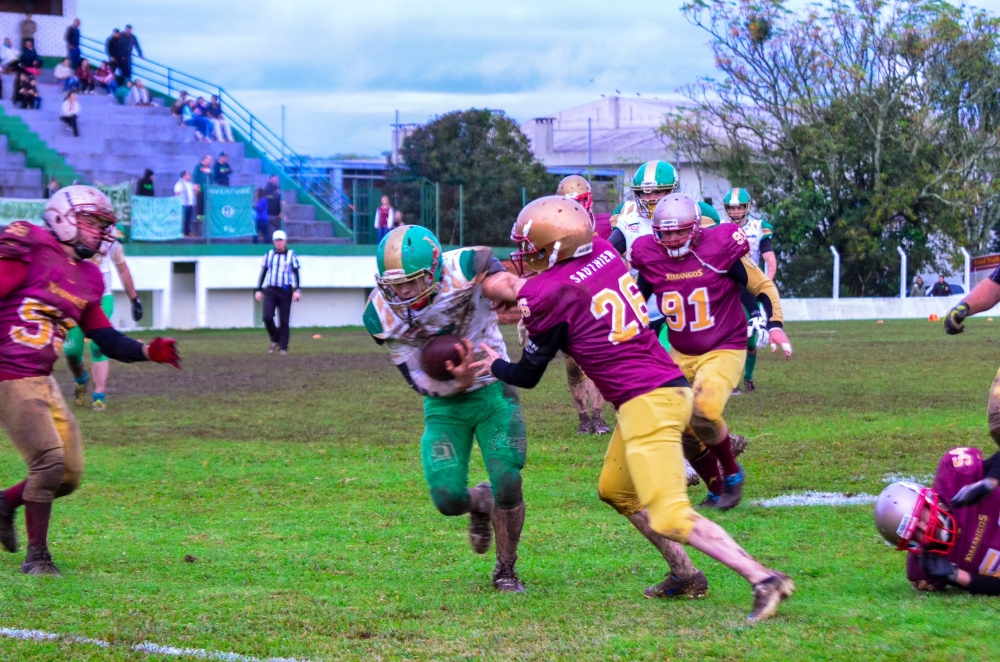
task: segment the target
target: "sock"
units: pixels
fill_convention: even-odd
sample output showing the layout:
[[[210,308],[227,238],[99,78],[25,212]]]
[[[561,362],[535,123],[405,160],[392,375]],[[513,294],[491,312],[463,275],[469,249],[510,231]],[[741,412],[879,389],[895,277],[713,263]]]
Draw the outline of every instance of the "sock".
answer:
[[[727,476],[738,474],[740,469],[733,454],[731,442],[731,438],[729,435],[721,442],[708,448],[711,453],[721,466],[723,473]]]
[[[93,395],[93,399],[96,403],[96,401],[102,401],[102,403],[105,399],[105,395],[104,393],[100,393],[94,392]]]
[[[757,353],[748,354],[746,358],[744,370],[744,378],[747,380],[753,380],[754,371],[757,358]]]
[[[723,479],[718,462],[714,454],[706,450],[700,456],[689,461],[706,485],[709,491],[714,494],[719,495],[723,493]]]
[[[25,519],[28,537],[29,545],[37,547],[43,547],[47,546],[47,535],[52,508],[52,503],[24,502],[25,510]]]
[[[6,501],[11,508],[16,508],[24,504],[23,498],[23,494],[26,484],[26,480],[11,487],[4,491],[4,497]]]
[[[90,375],[86,372],[84,372],[81,378],[74,377],[75,384],[82,386],[86,384]]]

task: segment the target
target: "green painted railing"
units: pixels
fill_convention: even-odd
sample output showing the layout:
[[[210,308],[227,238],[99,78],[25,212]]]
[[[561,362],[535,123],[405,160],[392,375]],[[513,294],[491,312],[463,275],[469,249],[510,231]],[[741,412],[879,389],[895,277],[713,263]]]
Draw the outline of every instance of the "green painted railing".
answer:
[[[69,186],[75,181],[83,182],[83,177],[67,164],[63,157],[38,137],[19,116],[6,114],[0,107],[0,134],[7,137],[8,149],[24,153],[27,167],[40,169],[44,176],[43,187],[54,177],[58,182],[60,186]],[[39,189],[38,197],[43,193]]]

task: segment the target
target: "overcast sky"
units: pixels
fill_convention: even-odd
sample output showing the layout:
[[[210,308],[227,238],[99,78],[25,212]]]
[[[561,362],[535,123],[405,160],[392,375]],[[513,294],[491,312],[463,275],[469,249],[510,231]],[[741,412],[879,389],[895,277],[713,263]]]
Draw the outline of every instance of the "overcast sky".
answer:
[[[401,122],[423,122],[439,113],[476,106],[502,109],[521,122],[620,91],[623,95],[669,96],[677,87],[714,72],[705,34],[689,25],[680,12],[681,0],[624,3],[590,0],[571,2],[512,0],[479,2],[390,0],[141,0],[79,0],[83,34],[104,40],[112,28],[131,23],[148,58],[221,85],[278,132],[281,104],[287,105],[287,140],[296,151],[317,155],[349,152],[378,155],[390,148],[394,111],[399,110]],[[979,5],[1000,5],[1000,0],[990,0]]]

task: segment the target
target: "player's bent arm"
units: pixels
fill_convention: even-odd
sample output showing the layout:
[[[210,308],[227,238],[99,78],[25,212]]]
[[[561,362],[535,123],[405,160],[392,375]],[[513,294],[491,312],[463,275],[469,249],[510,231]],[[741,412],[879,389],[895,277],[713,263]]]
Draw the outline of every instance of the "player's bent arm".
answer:
[[[483,296],[494,301],[508,303],[516,303],[517,297],[526,280],[524,280],[509,272],[504,270],[488,275],[483,282],[482,286]]]
[[[4,258],[0,258],[0,298],[4,298],[8,296],[19,288],[23,282],[27,274],[28,268],[28,263],[16,259]]]
[[[768,328],[783,328],[783,317],[778,290],[772,281],[757,267],[744,258],[734,263],[727,274],[739,283],[745,286],[762,304],[769,317]]]
[[[100,306],[91,304],[84,312],[80,325],[85,335],[93,341],[107,357],[117,361],[126,363],[152,361],[159,363],[168,363],[180,369],[176,345],[173,339],[156,338],[147,345],[126,336],[113,328]]]
[[[548,364],[565,344],[569,325],[564,322],[540,334],[530,336],[520,359],[517,363],[511,363],[495,356],[490,366],[490,370],[497,379],[511,385],[521,388],[534,388],[539,382],[545,371]]]
[[[984,280],[977,284],[963,301],[969,307],[968,315],[974,314],[988,310],[1000,302],[1000,284],[994,280],[994,277],[1000,278],[1000,276],[994,271],[994,276]]]
[[[765,264],[766,274],[769,279],[773,280],[776,274],[777,266],[776,256],[772,250],[767,252],[762,252],[762,258]]]
[[[627,247],[626,239],[623,233],[619,228],[615,227],[608,239],[617,252],[624,257]]]

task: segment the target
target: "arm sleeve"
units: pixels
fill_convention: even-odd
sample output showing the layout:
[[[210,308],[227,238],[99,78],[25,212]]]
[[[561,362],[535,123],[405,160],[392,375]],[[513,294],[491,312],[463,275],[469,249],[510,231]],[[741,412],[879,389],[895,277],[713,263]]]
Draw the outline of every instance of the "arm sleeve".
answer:
[[[617,226],[612,232],[608,239],[615,249],[620,255],[624,256],[627,247],[627,243],[624,234]]]
[[[28,264],[17,259],[0,258],[0,298],[7,297],[21,285],[25,278],[28,268]]]
[[[491,367],[494,376],[506,383],[522,388],[534,388],[538,383],[543,375],[548,364],[555,356],[565,343],[568,329],[568,324],[564,322],[538,335],[530,336],[519,363],[512,363],[499,359],[495,360]]]
[[[653,286],[645,279],[641,273],[637,276],[637,285],[644,298],[644,299],[648,300],[653,293]]]
[[[294,289],[299,291],[300,287],[300,283],[299,268],[297,262],[292,268],[294,279]]]
[[[968,587],[966,587],[970,594],[977,595],[997,596],[1000,595],[1000,578],[979,574],[971,574],[971,581]]]
[[[506,270],[503,265],[501,261],[496,257],[492,257],[490,262],[486,270],[486,277],[493,275],[497,273],[506,272]]]
[[[739,287],[740,300],[744,309],[749,316],[758,310],[758,299],[747,289],[745,285],[741,283]]]
[[[778,290],[772,281],[757,267],[744,258],[741,261],[747,274],[747,289],[757,297],[769,312],[768,328],[783,328],[783,317]]]
[[[766,236],[761,239],[759,246],[759,253],[762,255],[769,252],[774,252],[773,250],[771,238],[770,236]]]
[[[97,345],[106,356],[117,361],[127,363],[148,361],[142,350],[143,344],[119,332],[112,327],[109,326],[88,331],[86,335]]]

